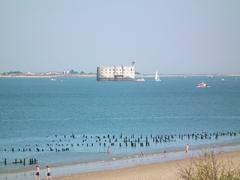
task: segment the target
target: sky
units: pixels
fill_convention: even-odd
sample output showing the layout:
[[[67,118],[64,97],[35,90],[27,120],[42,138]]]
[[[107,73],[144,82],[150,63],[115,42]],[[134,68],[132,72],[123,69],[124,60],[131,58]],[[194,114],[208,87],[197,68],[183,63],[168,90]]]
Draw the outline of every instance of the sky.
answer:
[[[22,0],[0,0],[0,72],[13,71],[13,70],[38,72],[55,71],[62,71],[71,69],[88,72],[96,72],[96,67],[102,65],[130,65],[132,61],[136,61],[136,71],[143,73],[153,73],[157,70],[161,73],[235,73],[240,72],[240,0],[119,0]]]

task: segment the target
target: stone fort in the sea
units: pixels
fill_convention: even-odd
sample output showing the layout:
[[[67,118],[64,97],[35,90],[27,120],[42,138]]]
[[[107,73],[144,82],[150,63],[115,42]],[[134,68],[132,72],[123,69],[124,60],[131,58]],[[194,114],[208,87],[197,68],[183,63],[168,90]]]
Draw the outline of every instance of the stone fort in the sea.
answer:
[[[103,66],[97,67],[97,80],[100,81],[114,81],[131,80],[135,80],[135,68],[134,63],[135,65],[134,61],[130,66],[122,66],[124,65],[118,66]]]

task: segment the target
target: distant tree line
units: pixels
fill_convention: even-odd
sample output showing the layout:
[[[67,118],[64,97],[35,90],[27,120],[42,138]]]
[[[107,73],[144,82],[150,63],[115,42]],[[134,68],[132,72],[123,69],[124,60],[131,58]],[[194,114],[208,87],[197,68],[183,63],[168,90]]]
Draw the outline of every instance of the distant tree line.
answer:
[[[71,69],[68,74],[96,74],[91,72],[87,73],[83,71],[81,71],[79,72],[72,69]]]
[[[2,75],[10,75],[19,74],[23,74],[23,72],[19,71],[11,71],[7,72],[3,72]]]
[[[88,75],[96,74],[92,72],[87,73],[83,71],[78,71],[71,69],[72,70],[68,71],[68,74],[76,75],[79,74],[81,75],[86,74],[90,74]],[[8,71],[10,72],[6,72],[0,73],[2,75],[22,75],[26,74],[26,73],[19,71]]]

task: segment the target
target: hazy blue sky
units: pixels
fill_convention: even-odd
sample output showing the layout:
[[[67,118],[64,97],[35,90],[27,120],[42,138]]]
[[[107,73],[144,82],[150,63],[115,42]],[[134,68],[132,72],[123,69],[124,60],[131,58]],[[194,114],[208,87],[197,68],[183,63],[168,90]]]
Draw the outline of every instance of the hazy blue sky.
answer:
[[[64,0],[0,0],[0,71],[18,70],[25,71],[61,71],[71,69],[96,72],[97,65],[130,64],[132,60],[136,61],[136,69],[143,73],[154,73],[155,69],[162,73],[217,73],[240,72],[240,0],[117,0]]]

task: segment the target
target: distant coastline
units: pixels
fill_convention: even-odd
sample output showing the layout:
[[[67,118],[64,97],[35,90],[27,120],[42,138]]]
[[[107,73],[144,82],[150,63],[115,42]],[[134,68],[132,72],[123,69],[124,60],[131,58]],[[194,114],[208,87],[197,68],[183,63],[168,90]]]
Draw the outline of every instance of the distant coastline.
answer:
[[[240,75],[240,73],[231,73],[221,74],[219,73],[215,74],[217,73],[213,74],[199,74],[187,73],[185,74],[159,74],[160,77],[185,77],[183,78],[192,77],[228,77],[226,76],[233,77],[239,77]],[[142,76],[146,78],[148,77],[151,78],[149,77],[153,77],[156,75],[154,74],[143,74]]]
[[[97,77],[96,73],[80,73],[72,74],[54,73],[15,73],[2,73],[1,75],[0,73],[0,78],[95,78]],[[228,74],[160,74],[160,77],[181,77],[185,78],[190,77],[239,77],[240,75],[240,73],[230,73]],[[154,74],[145,74],[137,75],[136,73],[136,77],[140,76],[146,78],[153,78],[154,76]]]
[[[73,70],[69,70],[71,71],[55,72],[30,72],[12,71],[0,73],[0,78],[53,78],[53,79],[57,78],[61,78],[65,77],[69,78],[74,77],[84,78],[89,77],[96,77],[96,73],[85,73],[84,71],[80,71],[80,72]]]
[[[72,77],[77,78],[89,78],[96,77],[96,74],[84,74],[68,75],[30,75],[23,74],[19,75],[0,75],[0,78],[74,78]]]

